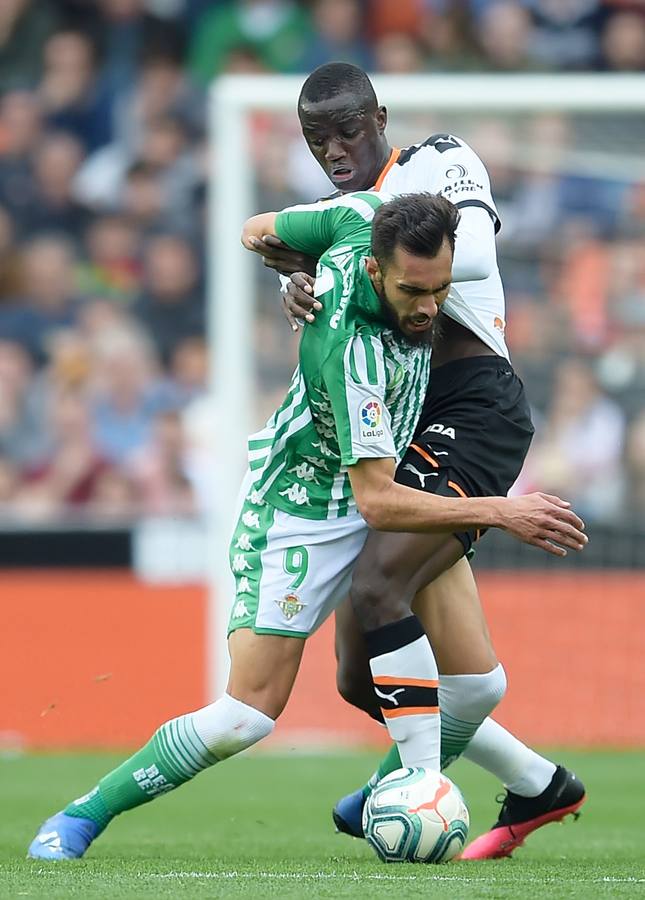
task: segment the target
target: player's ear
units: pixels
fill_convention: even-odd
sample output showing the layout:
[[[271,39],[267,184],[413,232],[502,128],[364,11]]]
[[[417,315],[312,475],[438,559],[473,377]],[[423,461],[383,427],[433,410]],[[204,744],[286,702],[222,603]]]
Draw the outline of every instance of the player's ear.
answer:
[[[387,110],[385,106],[379,106],[376,113],[375,119],[377,126],[379,134],[383,133],[386,127],[387,123]]]
[[[370,279],[380,285],[382,281],[382,273],[377,259],[373,256],[368,256],[365,261],[366,270]]]

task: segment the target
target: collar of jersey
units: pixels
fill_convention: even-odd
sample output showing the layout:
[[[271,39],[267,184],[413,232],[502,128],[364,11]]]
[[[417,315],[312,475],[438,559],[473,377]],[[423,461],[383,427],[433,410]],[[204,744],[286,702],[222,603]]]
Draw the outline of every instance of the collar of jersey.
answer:
[[[399,157],[401,152],[400,148],[393,147],[389,158],[384,167],[381,171],[374,186],[373,190],[378,191],[381,189],[384,180],[386,176]]]

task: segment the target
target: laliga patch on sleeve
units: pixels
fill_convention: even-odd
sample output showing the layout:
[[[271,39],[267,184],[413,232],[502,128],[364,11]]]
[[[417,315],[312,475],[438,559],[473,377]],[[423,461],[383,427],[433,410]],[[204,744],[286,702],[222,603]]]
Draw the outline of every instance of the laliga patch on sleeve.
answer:
[[[379,443],[385,437],[385,430],[383,426],[383,416],[382,401],[376,397],[370,397],[360,405],[358,413],[360,439],[362,443],[369,444]]]

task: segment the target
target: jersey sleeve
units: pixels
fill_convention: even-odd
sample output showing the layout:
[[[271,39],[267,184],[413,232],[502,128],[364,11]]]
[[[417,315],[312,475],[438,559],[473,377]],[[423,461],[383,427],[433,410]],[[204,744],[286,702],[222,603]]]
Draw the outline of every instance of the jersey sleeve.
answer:
[[[371,223],[375,210],[382,201],[378,195],[374,194],[361,193],[288,208],[277,214],[275,226],[277,236],[289,246],[317,258],[334,244],[344,240],[354,240],[360,237],[368,243],[371,230]]]
[[[434,148],[440,155],[440,164],[435,161],[432,170],[431,183],[427,189],[434,193],[440,193],[459,208],[478,207],[485,209],[493,220],[496,233],[501,228],[501,222],[492,196],[489,176],[485,166],[473,149],[460,139],[448,134],[432,135],[426,143]]]
[[[321,374],[330,399],[341,457],[342,466],[350,466],[365,458],[396,458],[396,451],[391,426],[390,414],[385,404],[386,376],[382,345],[380,339],[370,334],[359,333],[333,350],[323,363]]]

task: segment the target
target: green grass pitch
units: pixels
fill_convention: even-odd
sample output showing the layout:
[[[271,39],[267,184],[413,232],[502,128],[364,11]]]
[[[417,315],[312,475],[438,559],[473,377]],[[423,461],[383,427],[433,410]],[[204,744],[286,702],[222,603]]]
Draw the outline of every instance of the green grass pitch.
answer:
[[[39,821],[88,788],[120,757],[104,754],[22,756],[0,759],[0,897],[77,898],[239,898],[459,898],[580,898],[645,896],[645,796],[643,792],[644,753],[575,753],[566,751],[554,756],[572,766],[587,785],[589,798],[580,821],[544,827],[512,860],[482,863],[453,863],[437,867],[380,864],[364,843],[334,833],[329,814],[335,798],[359,784],[373,769],[377,756],[368,753],[317,755],[253,753],[215,768],[174,793],[116,820],[83,861],[49,864],[24,859],[27,846]],[[496,781],[462,761],[450,772],[465,794],[471,813],[471,837],[480,833],[496,818]]]

